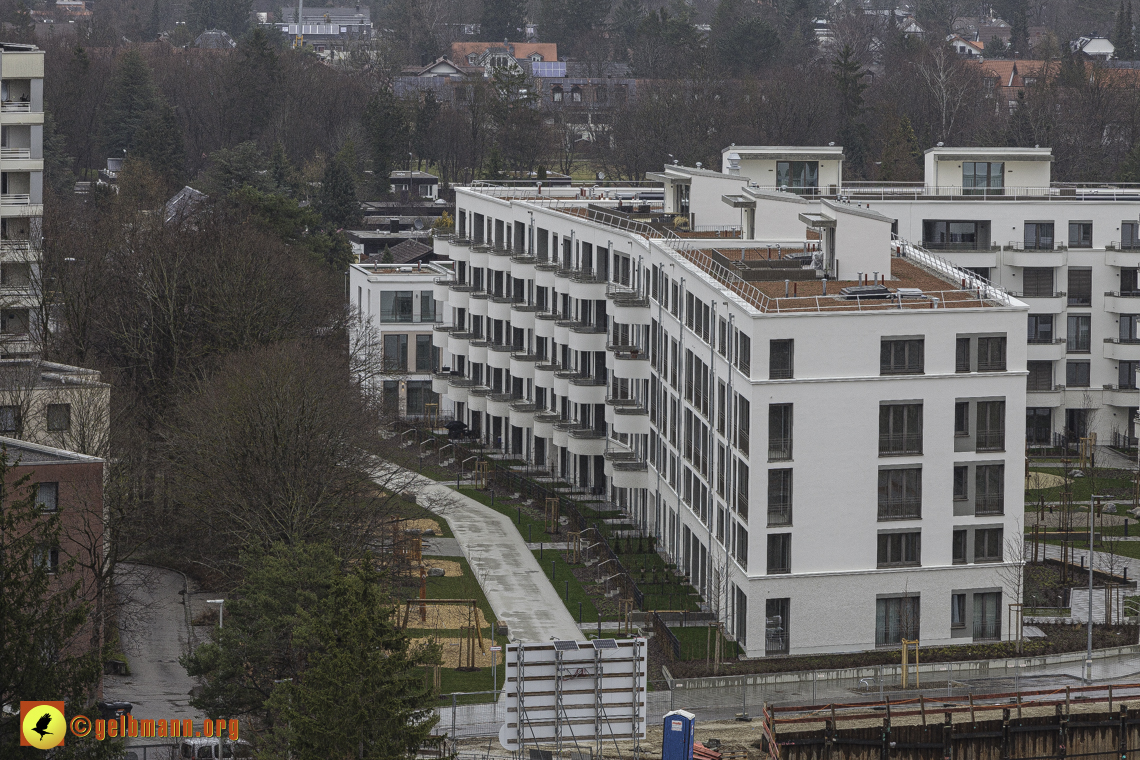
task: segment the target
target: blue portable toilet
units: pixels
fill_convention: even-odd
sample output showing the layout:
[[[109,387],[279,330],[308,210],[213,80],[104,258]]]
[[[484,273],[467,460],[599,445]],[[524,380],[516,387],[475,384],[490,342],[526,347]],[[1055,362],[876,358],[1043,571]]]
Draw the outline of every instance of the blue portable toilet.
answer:
[[[663,737],[663,749],[662,760],[692,760],[695,734],[695,715],[684,710],[677,710],[668,713],[664,716]]]

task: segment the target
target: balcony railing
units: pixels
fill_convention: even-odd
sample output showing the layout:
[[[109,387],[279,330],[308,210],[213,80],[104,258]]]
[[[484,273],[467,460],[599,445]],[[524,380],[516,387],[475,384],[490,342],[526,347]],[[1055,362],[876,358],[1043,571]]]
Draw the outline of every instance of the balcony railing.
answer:
[[[879,455],[901,455],[922,454],[922,435],[917,433],[904,433],[902,434],[880,434],[879,439]]]
[[[909,497],[880,500],[878,504],[878,520],[921,519],[921,498]]]
[[[17,194],[7,193],[5,194],[0,194],[0,205],[8,206],[31,205],[31,198],[30,194]]]
[[[785,527],[791,525],[792,515],[792,506],[789,504],[769,504],[767,511],[767,527]]]
[[[996,495],[977,495],[975,499],[975,515],[1002,515],[1004,512],[1004,494],[998,494]]]
[[[1029,345],[1053,345],[1068,342],[1063,338],[1041,337],[1030,337],[1027,341]]]
[[[993,431],[987,430],[977,432],[976,443],[976,451],[1003,451],[1005,448],[1005,435],[1004,430],[995,430]]]
[[[770,437],[768,448],[768,461],[786,461],[792,459],[792,449],[793,441],[791,437],[784,438],[778,437]]]
[[[32,104],[27,101],[4,101],[0,103],[0,112],[9,113],[32,113]]]
[[[775,630],[766,630],[765,641],[765,654],[771,655],[776,654],[787,654],[789,650],[788,635],[782,630],[773,631]]]
[[[1000,640],[1001,636],[1000,620],[975,620],[973,626],[973,638],[976,640]]]
[[[978,372],[1002,372],[1007,370],[1007,362],[1004,360],[988,361],[979,360],[978,365]]]
[[[1067,296],[1066,292],[1047,292],[1035,290],[1031,292],[1018,292],[1010,291],[1009,295],[1016,298],[1063,298]]]
[[[1006,247],[1007,250],[1018,251],[1042,251],[1065,250],[1065,246],[1056,244],[1054,242],[1046,241],[1029,242],[1023,241],[1010,241]]]
[[[31,152],[29,148],[0,148],[0,159],[9,160],[31,159]]]

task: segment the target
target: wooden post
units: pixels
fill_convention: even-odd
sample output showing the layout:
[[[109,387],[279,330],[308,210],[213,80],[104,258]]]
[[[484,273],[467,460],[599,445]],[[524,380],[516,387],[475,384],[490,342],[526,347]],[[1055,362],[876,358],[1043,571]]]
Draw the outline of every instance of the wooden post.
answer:
[[[1128,715],[1129,711],[1126,705],[1122,703],[1120,709],[1119,746],[1119,757],[1123,760],[1127,760],[1128,754]]]
[[[1067,714],[1062,713],[1061,705],[1055,705],[1055,711],[1058,723],[1058,746],[1057,757],[1064,758],[1067,756]]]
[[[942,729],[943,749],[942,756],[943,760],[952,760],[952,715],[949,711],[944,714],[944,721]]]
[[[883,721],[880,748],[880,760],[889,760],[890,751],[891,717],[886,717]]]
[[[1010,710],[1006,707],[1002,712],[1002,723],[1000,756],[1002,760],[1007,760],[1011,757],[1010,752],[1010,733],[1009,728],[1010,716]]]
[[[923,727],[927,725],[924,697],[920,693],[920,708]]]
[[[835,739],[835,724],[833,719],[825,721],[825,731],[824,744],[825,748],[824,757],[829,760],[833,757],[833,747]]]
[[[970,719],[972,724],[976,723],[975,713],[974,706],[973,697],[971,693],[968,697],[969,701]]]

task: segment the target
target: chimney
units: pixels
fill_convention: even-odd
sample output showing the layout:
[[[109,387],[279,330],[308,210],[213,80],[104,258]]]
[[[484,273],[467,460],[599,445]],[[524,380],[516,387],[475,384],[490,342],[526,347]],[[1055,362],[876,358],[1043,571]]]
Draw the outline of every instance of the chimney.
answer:
[[[822,286],[823,290],[822,291],[823,295],[827,295],[827,288],[828,280],[825,276],[822,281]]]
[[[398,233],[400,228],[399,225],[399,217],[391,217],[389,221],[389,232],[393,234]]]
[[[873,280],[872,284],[877,286],[878,282],[878,277],[879,273],[877,271],[873,272]]]
[[[863,273],[858,271],[857,275],[857,279],[856,281],[858,285],[862,285],[863,283]]]
[[[785,282],[785,298],[789,296],[789,291],[790,281],[786,279]]]

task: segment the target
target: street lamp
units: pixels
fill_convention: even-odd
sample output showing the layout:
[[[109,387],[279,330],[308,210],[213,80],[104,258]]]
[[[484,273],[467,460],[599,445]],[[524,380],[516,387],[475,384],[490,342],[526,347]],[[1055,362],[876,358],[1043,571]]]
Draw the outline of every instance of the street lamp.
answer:
[[[223,627],[223,623],[224,599],[205,600],[209,604],[219,604],[219,628]]]

